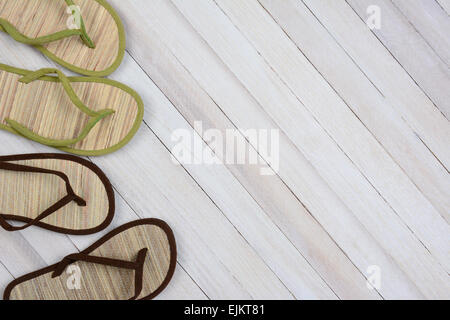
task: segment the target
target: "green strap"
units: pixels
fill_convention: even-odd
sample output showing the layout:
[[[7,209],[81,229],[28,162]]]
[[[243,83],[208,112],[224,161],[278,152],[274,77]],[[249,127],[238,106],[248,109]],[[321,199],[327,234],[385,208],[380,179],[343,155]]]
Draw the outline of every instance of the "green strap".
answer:
[[[80,29],[69,29],[57,32],[53,34],[36,38],[30,38],[21,33],[10,23],[7,20],[0,18],[0,30],[7,33],[15,40],[22,43],[30,45],[41,45],[52,42],[60,40],[68,37],[75,36],[79,36],[86,45],[90,48],[95,48],[95,44],[88,35],[83,18],[80,15]],[[71,6],[75,6],[73,0],[65,0],[66,4],[70,7]]]
[[[54,147],[66,147],[74,144],[84,139],[98,122],[108,116],[114,113],[115,111],[111,109],[105,109],[97,112],[90,109],[82,102],[73,89],[68,78],[59,70],[50,68],[44,68],[28,74],[19,79],[20,82],[28,84],[44,76],[51,74],[57,74],[59,80],[63,86],[72,103],[80,110],[91,118],[78,137],[72,139],[60,140],[43,137],[35,133],[12,119],[5,119],[5,122],[20,134],[32,140],[42,144]]]

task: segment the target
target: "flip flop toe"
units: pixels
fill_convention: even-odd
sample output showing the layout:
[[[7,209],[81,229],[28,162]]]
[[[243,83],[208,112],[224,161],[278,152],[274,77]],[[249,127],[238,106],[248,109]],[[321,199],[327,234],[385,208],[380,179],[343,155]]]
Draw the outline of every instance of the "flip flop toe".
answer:
[[[125,224],[106,235],[87,249],[79,253],[68,255],[58,263],[19,278],[10,283],[6,289],[4,295],[4,300],[146,300],[154,298],[167,286],[173,276],[176,264],[176,245],[173,233],[169,226],[163,221],[156,219],[144,219]]]
[[[92,234],[102,230],[108,226],[113,219],[115,207],[113,190],[109,181],[102,171],[92,163],[78,157],[62,154],[27,154],[29,155],[0,156],[0,227],[8,231],[19,231],[35,225],[59,233],[80,235]]]
[[[25,137],[36,142],[78,155],[103,155],[118,150],[132,139],[142,122],[144,109],[142,100],[134,90],[118,82],[109,79],[89,77],[66,77],[60,70],[48,68],[35,71],[28,71],[0,64],[0,128]]]
[[[123,58],[125,50],[125,35],[123,26],[117,14],[109,4],[104,0],[0,0],[0,31],[4,31],[17,41],[34,46],[45,55],[57,63],[73,71],[84,75],[101,77],[111,74],[120,64]]]

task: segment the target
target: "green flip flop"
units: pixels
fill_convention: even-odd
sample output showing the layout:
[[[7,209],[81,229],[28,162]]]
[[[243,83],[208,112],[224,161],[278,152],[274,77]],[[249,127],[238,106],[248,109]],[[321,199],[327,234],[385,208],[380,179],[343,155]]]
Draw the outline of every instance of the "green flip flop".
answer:
[[[56,69],[46,68],[34,72],[15,68],[0,63],[0,128],[45,145],[57,148],[70,153],[81,155],[104,155],[118,150],[130,141],[142,123],[144,110],[142,99],[135,91],[123,84],[109,79],[92,77],[67,77],[60,71]],[[53,74],[57,76],[48,76]]]
[[[118,68],[124,56],[125,50],[125,34],[122,22],[112,7],[104,0],[10,0],[0,0],[0,31],[6,32],[15,40],[35,47],[52,60],[70,70],[84,75],[101,77],[109,75]]]

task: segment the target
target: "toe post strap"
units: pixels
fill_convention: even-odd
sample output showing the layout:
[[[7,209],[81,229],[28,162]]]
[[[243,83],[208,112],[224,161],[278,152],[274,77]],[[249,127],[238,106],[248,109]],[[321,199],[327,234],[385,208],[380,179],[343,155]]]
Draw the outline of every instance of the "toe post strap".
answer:
[[[27,228],[36,224],[65,206],[71,202],[75,202],[78,206],[83,207],[87,205],[87,203],[84,199],[77,195],[75,193],[71,185],[68,177],[65,173],[58,171],[50,170],[42,168],[35,167],[0,161],[0,170],[4,170],[18,172],[40,173],[45,174],[50,174],[55,175],[62,179],[65,183],[67,195],[51,206],[44,211],[35,218],[24,225],[16,227],[7,222],[4,214],[0,214],[0,226],[7,231],[16,231],[23,230]]]
[[[36,46],[43,45],[70,37],[75,36],[79,36],[80,38],[86,46],[92,49],[96,47],[94,42],[88,34],[86,28],[85,23],[78,6],[76,6],[73,0],[65,0],[68,7],[68,12],[76,17],[75,22],[78,22],[77,28],[72,29],[68,29],[56,32],[52,34],[47,35],[35,38],[28,37],[22,33],[14,26],[11,23],[4,19],[0,18],[0,31],[5,32],[11,36],[15,40],[22,43]]]

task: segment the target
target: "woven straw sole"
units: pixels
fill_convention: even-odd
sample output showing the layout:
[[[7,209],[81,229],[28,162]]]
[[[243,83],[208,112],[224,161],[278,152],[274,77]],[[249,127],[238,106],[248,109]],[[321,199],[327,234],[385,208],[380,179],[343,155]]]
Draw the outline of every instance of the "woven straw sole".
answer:
[[[125,50],[125,35],[121,21],[117,14],[105,0],[74,0],[75,4],[80,7],[80,11],[86,26],[87,33],[96,45],[95,49],[88,48],[78,36],[74,36],[36,47],[41,52],[59,64],[73,71],[84,75],[95,76],[105,76],[111,74],[120,64],[123,58]],[[0,16],[11,24],[21,33],[30,38],[35,38],[52,34],[67,29],[73,21],[70,14],[66,3],[61,0],[0,0]]]
[[[107,227],[112,220],[115,208],[114,193],[111,184],[101,170],[91,162],[74,156],[62,154],[28,154],[30,155],[0,156],[0,161],[41,168],[62,172],[68,176],[71,185],[76,194],[86,200],[87,205],[82,207],[73,202],[70,203],[39,222],[37,226],[60,233],[82,235],[95,233]],[[0,212],[6,220],[13,221],[30,222],[42,212],[67,194],[65,183],[57,176],[48,174],[0,170]]]
[[[17,81],[23,76],[31,72],[0,64],[0,128],[16,133],[4,120],[9,118],[18,122],[42,137],[62,140],[77,137],[88,122],[90,118],[74,106],[58,79],[54,77],[43,77],[28,84]],[[92,130],[86,138],[72,146],[59,148],[64,151],[80,155],[103,155],[117,150],[130,141],[142,123],[143,115],[143,102],[137,93],[130,88],[118,82],[103,78],[81,77],[70,77],[71,84],[77,95],[91,110],[98,111],[104,109],[113,109],[115,113],[101,120]]]
[[[125,300],[134,296],[134,271],[96,264],[83,262],[75,262],[66,269],[61,276],[52,279],[52,274],[58,265],[56,264],[24,276],[13,281],[7,288],[4,295],[4,300]],[[143,287],[139,299],[150,299],[155,297],[167,286],[173,275],[176,264],[176,246],[173,233],[170,228],[165,222],[155,219],[146,219],[128,223],[109,233],[90,247],[82,252],[94,256],[131,261],[135,261],[139,249],[148,248],[148,253],[144,262]]]

